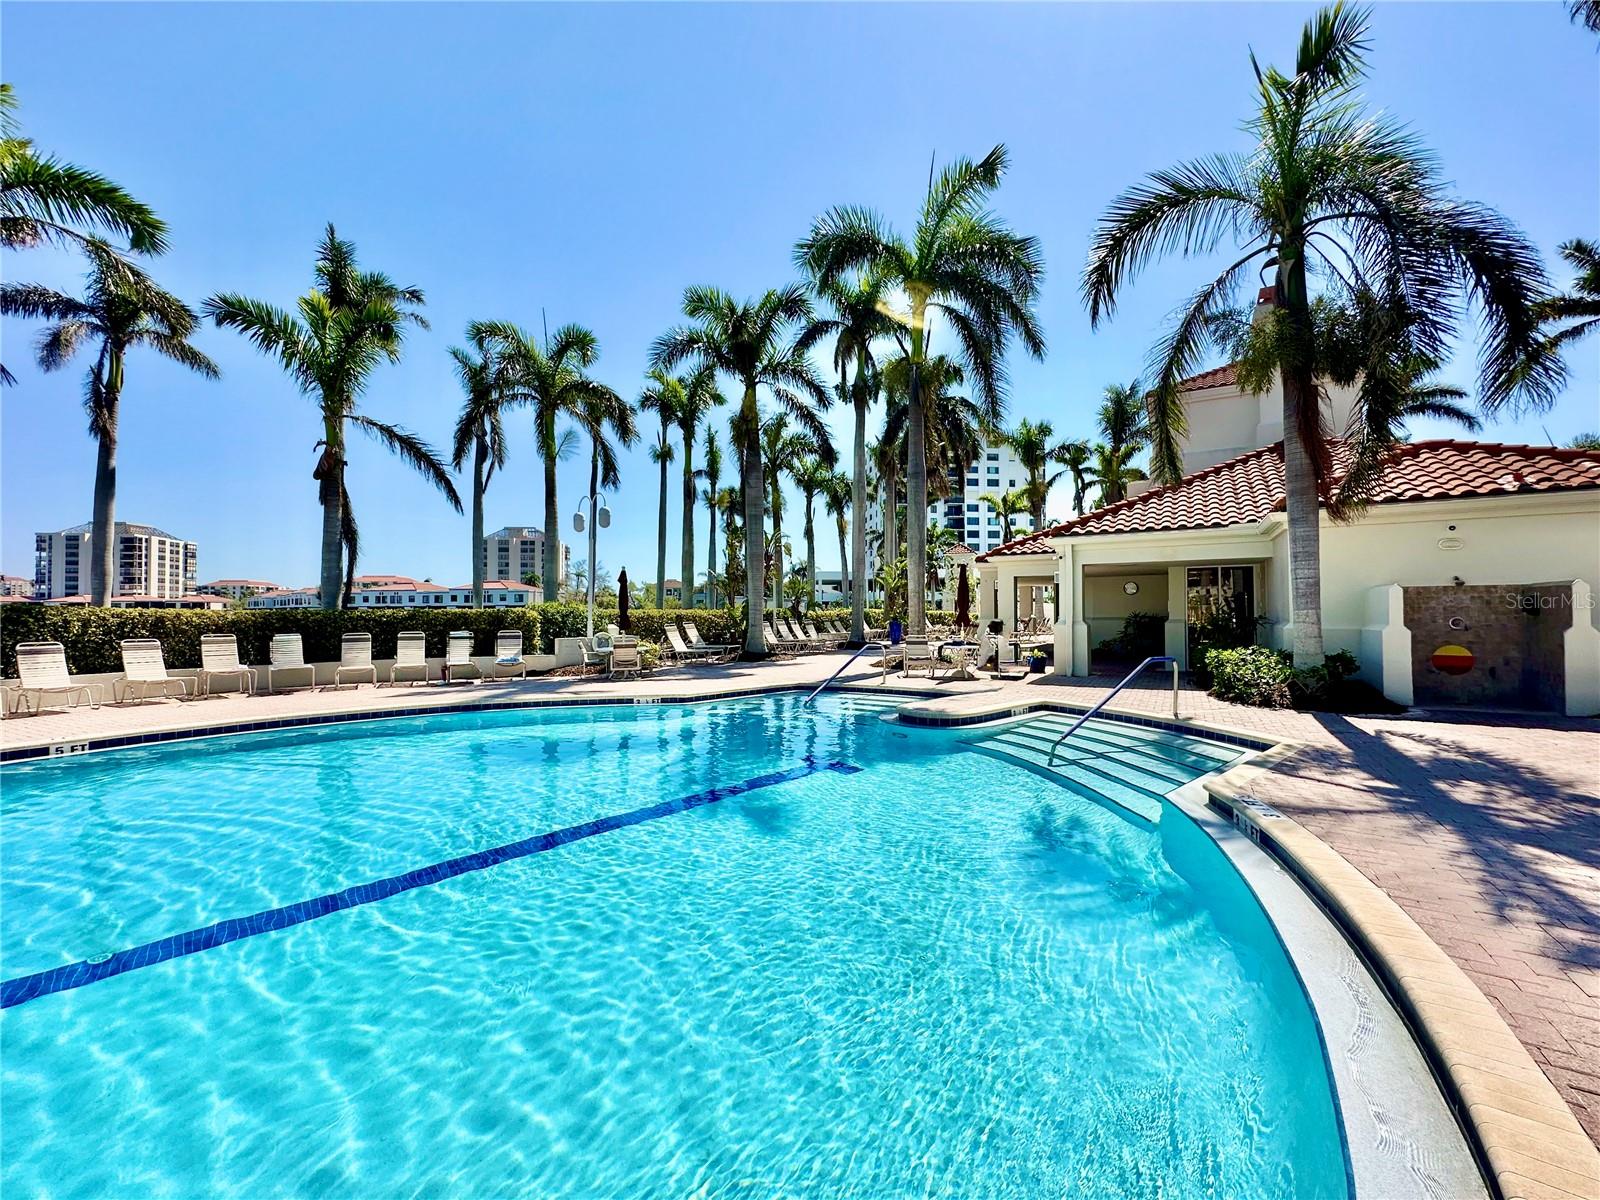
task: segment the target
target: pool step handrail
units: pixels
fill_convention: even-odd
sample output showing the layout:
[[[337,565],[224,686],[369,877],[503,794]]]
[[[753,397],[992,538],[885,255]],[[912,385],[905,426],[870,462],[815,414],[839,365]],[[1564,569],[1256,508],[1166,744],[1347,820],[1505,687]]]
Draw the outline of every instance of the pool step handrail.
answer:
[[[1178,702],[1179,672],[1177,657],[1169,656],[1152,656],[1146,658],[1126,676],[1104,697],[1074,722],[1053,744],[1046,766],[1053,768],[1058,747],[1101,710],[1146,668],[1154,664],[1169,663],[1172,669],[1172,714],[1175,721],[1179,717]]]
[[[831,675],[810,693],[801,704],[808,705],[841,674],[855,662],[856,658],[869,649],[876,648],[885,652],[885,665],[883,678],[887,678],[887,653],[888,647],[884,643],[876,641],[868,641],[854,651],[849,658]]]

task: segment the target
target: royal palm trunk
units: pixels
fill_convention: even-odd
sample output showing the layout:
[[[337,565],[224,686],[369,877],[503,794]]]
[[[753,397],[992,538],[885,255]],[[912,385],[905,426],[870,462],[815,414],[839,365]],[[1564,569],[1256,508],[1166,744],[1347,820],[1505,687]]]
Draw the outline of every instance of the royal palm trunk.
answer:
[[[117,543],[114,518],[117,460],[117,403],[115,397],[108,397],[107,409],[97,443],[96,469],[93,499],[90,574],[90,597],[92,605],[107,606],[115,588]]]
[[[561,545],[559,535],[559,513],[557,497],[555,419],[554,413],[542,414],[540,436],[544,471],[543,486],[544,513],[543,576],[541,581],[544,601],[548,603],[558,600],[561,581]]]
[[[804,535],[806,546],[808,609],[816,605],[814,514],[814,497],[806,496],[805,503]]]
[[[666,443],[663,435],[661,446],[662,456],[659,463],[658,545],[656,573],[656,607],[660,609],[665,607],[665,577],[667,518],[667,480],[668,462],[665,456]]]
[[[1320,608],[1320,497],[1312,448],[1306,444],[1307,431],[1317,428],[1318,396],[1312,366],[1303,349],[1310,344],[1311,317],[1306,283],[1303,252],[1292,257],[1287,239],[1278,270],[1277,289],[1290,327],[1289,354],[1280,367],[1283,390],[1284,460],[1290,567],[1294,665],[1299,668],[1321,665],[1325,661]]]
[[[342,417],[325,418],[323,457],[318,467],[319,497],[322,507],[322,537],[319,579],[319,603],[324,610],[338,610],[344,583],[343,560],[343,472]]]
[[[924,635],[926,629],[927,531],[927,473],[925,423],[920,384],[920,361],[915,357],[912,362],[907,430],[906,488],[907,492],[907,632],[914,636]],[[913,328],[920,327],[920,319]]]
[[[854,608],[853,593],[850,586],[850,580],[855,577],[850,573],[847,563],[846,554],[847,531],[845,518],[841,515],[837,519],[837,530],[839,545],[841,569],[841,594],[852,599],[852,608]]]
[[[851,642],[865,642],[866,589],[862,584],[866,577],[866,533],[864,516],[867,511],[867,400],[863,365],[858,365],[856,382],[854,448],[852,485],[850,578],[858,584],[851,592]]]
[[[708,563],[706,596],[708,608],[716,608],[717,591],[715,584],[717,569],[717,509],[713,506],[710,510],[708,528]],[[716,489],[713,483],[711,495],[715,495]]]
[[[765,656],[763,624],[765,596],[763,531],[765,524],[765,483],[762,470],[759,421],[754,384],[747,384],[741,414],[741,426],[745,438],[741,462],[744,517],[745,591],[747,611],[745,653],[754,656]]]
[[[683,602],[686,607],[693,607],[695,567],[694,556],[695,485],[692,458],[694,440],[692,428],[683,428],[684,452],[682,487],[683,510],[682,523],[682,580]]]
[[[476,439],[474,465],[472,509],[472,601],[474,609],[483,607],[483,588],[485,577],[485,559],[483,535],[483,514],[484,482],[488,448],[487,441],[480,433]]]

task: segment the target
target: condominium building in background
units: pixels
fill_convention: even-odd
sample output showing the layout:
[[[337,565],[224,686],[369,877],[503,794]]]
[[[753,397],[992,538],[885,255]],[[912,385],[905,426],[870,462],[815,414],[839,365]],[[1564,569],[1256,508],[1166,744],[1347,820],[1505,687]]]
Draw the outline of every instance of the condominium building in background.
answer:
[[[473,595],[470,584],[447,586],[403,576],[356,576],[350,599],[350,608],[471,608]],[[253,594],[244,599],[244,605],[251,609],[311,608],[319,605],[321,596],[317,587],[283,589]],[[484,607],[520,607],[539,602],[542,597],[532,586],[507,581],[491,581],[484,584]]]
[[[112,595],[135,595],[157,600],[176,600],[194,592],[197,575],[197,546],[152,526],[119,522],[114,526],[116,542]],[[92,525],[86,524],[55,532],[36,533],[33,598],[45,601],[89,593]]]
[[[259,593],[282,591],[282,585],[270,581],[249,579],[220,579],[197,585],[194,590],[201,595],[217,596],[237,601]]]
[[[930,502],[928,512],[930,524],[940,524],[954,532],[960,542],[982,554],[1003,542],[1003,528],[998,513],[979,497],[989,495],[999,498],[1025,485],[1027,474],[1014,449],[1008,444],[984,444],[976,459],[963,470],[951,472],[949,478],[950,495]],[[1012,516],[1012,537],[1018,537],[1033,531],[1031,516],[1025,512]]]
[[[32,598],[34,591],[34,585],[32,581],[20,576],[0,575],[0,596],[11,597]]]
[[[520,584],[530,576],[542,577],[545,534],[540,528],[526,526],[504,527],[485,536],[481,552],[485,579]],[[564,544],[560,547],[562,583],[570,574],[570,547]]]

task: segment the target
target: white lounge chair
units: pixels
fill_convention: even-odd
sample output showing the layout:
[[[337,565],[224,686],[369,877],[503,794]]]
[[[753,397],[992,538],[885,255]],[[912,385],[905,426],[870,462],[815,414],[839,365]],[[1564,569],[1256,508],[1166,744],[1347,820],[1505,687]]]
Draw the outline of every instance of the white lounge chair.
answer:
[[[198,677],[201,695],[209,695],[213,678],[232,678],[237,680],[240,691],[248,694],[254,692],[256,685],[256,671],[240,661],[236,634],[206,634],[201,637],[201,651],[202,665]]]
[[[524,656],[524,636],[520,630],[501,630],[496,637],[495,660],[491,668],[493,678],[509,678],[514,675],[525,679],[529,666]],[[507,674],[501,675],[503,669]]]
[[[609,665],[608,678],[613,679],[624,677],[638,677],[642,668],[642,661],[638,641],[631,639],[619,640],[613,643]]]
[[[737,655],[741,647],[730,644],[713,644],[705,640],[698,630],[696,623],[692,620],[685,619],[682,624],[689,648],[698,651],[705,651],[718,658],[728,658]]]
[[[120,701],[130,700],[137,687],[141,704],[145,701],[151,688],[155,688],[159,696],[165,697],[175,689],[178,698],[187,698],[192,694],[189,680],[169,676],[166,670],[161,644],[158,639],[125,639],[120,644],[124,670],[123,678],[113,685],[114,699],[120,687]]]
[[[305,662],[301,635],[297,633],[274,635],[269,648],[269,662],[267,666],[267,683],[269,692],[276,690],[276,677],[282,671],[304,671],[308,673],[307,687],[312,686],[316,680],[314,666]]]
[[[347,632],[342,635],[340,664],[335,668],[334,688],[341,686],[346,672],[356,676],[356,686],[359,687],[361,675],[369,675],[374,688],[378,684],[377,671],[372,659],[372,643],[371,634],[366,632]]]
[[[91,708],[99,708],[104,692],[99,684],[75,684],[70,680],[64,647],[59,641],[19,643],[16,650],[18,666],[19,684],[13,691],[12,712],[22,708],[29,696],[33,696],[33,712],[36,716],[41,710],[45,695],[61,695],[68,707],[75,706],[80,697],[88,698]]]
[[[417,672],[422,683],[427,684],[429,677],[429,667],[427,658],[425,634],[421,631],[400,631],[397,636],[396,658],[390,670],[390,685],[400,682],[401,672]]]
[[[688,646],[674,622],[667,620],[663,627],[667,645],[663,652],[663,656],[666,661],[684,663],[707,663],[713,661],[713,654],[709,648],[700,648]]]
[[[933,675],[937,660],[933,654],[926,636],[915,637],[907,636],[902,643],[902,676],[908,676],[915,670],[925,670],[931,679]]]
[[[448,636],[443,674],[443,683],[455,682],[455,672],[469,670],[476,673],[480,682],[484,674],[472,656],[473,636],[470,631],[451,631]]]

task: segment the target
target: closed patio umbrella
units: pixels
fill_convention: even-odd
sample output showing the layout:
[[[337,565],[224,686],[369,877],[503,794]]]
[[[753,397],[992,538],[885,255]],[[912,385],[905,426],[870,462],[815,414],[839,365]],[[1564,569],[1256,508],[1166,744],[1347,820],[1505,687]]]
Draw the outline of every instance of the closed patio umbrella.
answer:
[[[955,605],[957,630],[964,630],[972,624],[970,612],[971,602],[971,591],[967,564],[963,562],[959,566]]]
[[[618,628],[625,633],[631,632],[630,621],[630,597],[628,579],[625,567],[619,573],[617,581],[618,591]]]

